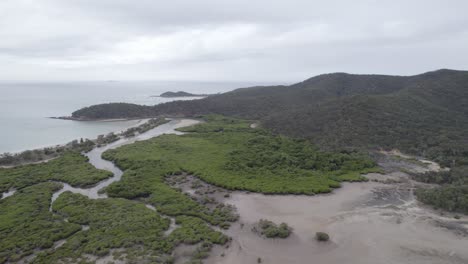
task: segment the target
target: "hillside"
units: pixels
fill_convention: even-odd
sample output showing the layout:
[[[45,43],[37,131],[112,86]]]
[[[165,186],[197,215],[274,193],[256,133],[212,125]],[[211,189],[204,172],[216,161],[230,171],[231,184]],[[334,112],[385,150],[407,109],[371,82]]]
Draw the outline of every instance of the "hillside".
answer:
[[[194,101],[179,101],[153,106],[141,106],[122,104],[111,104],[88,107],[74,112],[72,117],[84,119],[143,117],[161,115],[186,116],[213,113],[259,120],[263,126],[276,132],[297,137],[309,138],[323,148],[398,148],[406,152],[431,158],[448,165],[452,163],[468,163],[468,71],[439,70],[413,76],[357,75],[342,73],[336,73],[320,75],[290,86],[273,86],[244,88]]]

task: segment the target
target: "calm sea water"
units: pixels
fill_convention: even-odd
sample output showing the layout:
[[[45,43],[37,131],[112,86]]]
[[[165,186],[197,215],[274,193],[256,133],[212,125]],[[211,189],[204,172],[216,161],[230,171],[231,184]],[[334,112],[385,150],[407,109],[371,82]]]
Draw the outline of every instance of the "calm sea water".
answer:
[[[82,107],[100,103],[117,102],[125,102],[152,105],[175,100],[167,98],[151,97],[166,91],[177,91],[181,90],[194,93],[214,93],[225,92],[237,88],[258,85],[258,83],[213,83],[191,82],[158,82],[154,81],[136,82],[124,82],[105,81],[101,82],[92,82],[34,83],[0,82],[0,153],[9,152],[17,152],[25,150],[65,143],[80,138],[94,138],[101,134],[120,131],[137,124],[139,120],[108,122],[83,122],[51,119],[46,117],[57,116],[65,116]]]

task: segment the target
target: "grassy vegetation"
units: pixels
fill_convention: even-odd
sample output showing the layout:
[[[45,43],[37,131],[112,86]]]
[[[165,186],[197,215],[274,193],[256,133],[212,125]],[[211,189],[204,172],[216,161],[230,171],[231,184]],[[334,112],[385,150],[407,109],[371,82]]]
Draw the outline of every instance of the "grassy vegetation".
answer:
[[[228,227],[230,222],[236,221],[237,217],[232,211],[225,208],[218,208],[210,209],[198,203],[193,199],[172,188],[164,182],[164,175],[171,175],[174,171],[173,167],[165,165],[157,161],[134,162],[132,167],[123,166],[123,161],[118,165],[126,170],[121,181],[112,184],[105,190],[110,197],[121,197],[129,199],[133,199],[138,198],[143,201],[156,207],[159,213],[171,216],[189,216],[198,217],[214,225]]]
[[[91,256],[101,257],[110,253],[112,249],[121,249],[121,254],[125,256],[125,260],[131,262],[148,261],[152,263],[165,263],[171,259],[169,256],[174,248],[181,243],[190,244],[223,244],[227,241],[227,237],[221,233],[213,230],[200,218],[183,215],[176,218],[176,223],[180,226],[165,238],[163,233],[169,226],[169,220],[160,216],[160,214],[145,207],[143,203],[124,199],[107,199],[91,200],[84,196],[67,192],[63,193],[53,204],[53,213],[49,212],[49,205],[52,193],[62,187],[57,183],[42,183],[22,189],[12,196],[0,201],[0,259],[0,263],[7,261],[15,262],[26,256],[37,253],[34,263],[76,262],[85,263],[93,263],[92,259],[84,257],[87,253]],[[206,247],[201,246],[194,259],[198,259],[206,255]],[[52,246],[61,239],[67,239],[66,243],[55,250]],[[81,225],[89,226],[88,230],[82,230]],[[179,196],[186,197],[180,192]]]
[[[232,190],[245,190],[266,193],[278,193],[311,194],[329,192],[333,188],[340,186],[340,181],[359,181],[365,179],[358,173],[369,171],[374,168],[374,163],[369,159],[357,153],[329,153],[320,151],[307,141],[290,139],[286,137],[273,135],[264,130],[249,128],[249,121],[213,116],[209,116],[208,122],[180,130],[190,133],[181,136],[171,135],[164,135],[150,140],[129,145],[105,153],[104,157],[114,161],[126,171],[122,182],[109,187],[108,191],[110,195],[127,197],[148,196],[152,193],[151,188],[155,188],[162,183],[162,176],[183,171],[191,173],[209,183]],[[143,177],[141,172],[137,173],[138,168],[153,171],[143,173],[154,176]],[[171,198],[166,201],[160,201],[159,205],[170,202]],[[158,165],[161,169],[158,176],[157,169]],[[161,192],[157,192],[159,197],[161,199]]]
[[[204,221],[199,218],[188,216],[178,216],[175,223],[181,225],[181,228],[177,228],[170,234],[168,239],[177,245],[181,243],[190,244],[195,244],[202,241],[209,241],[216,244],[225,244],[228,238],[223,234],[210,228]]]
[[[83,256],[87,254],[99,257],[109,254],[112,249],[120,249],[122,254],[126,254],[126,260],[130,262],[147,261],[158,263],[163,263],[168,257],[174,248],[181,243],[190,244],[195,244],[201,241],[218,244],[224,244],[228,238],[221,233],[214,231],[201,219],[187,216],[176,217],[176,223],[181,226],[175,230],[168,236],[164,236],[164,232],[169,226],[169,220],[160,216],[160,214],[147,208],[140,202],[117,198],[93,200],[81,195],[64,192],[53,205],[54,212],[67,219],[70,224],[90,226],[88,230],[81,231],[68,238],[66,243],[56,250],[41,252],[35,260],[35,263],[48,263],[60,261],[87,262]]]
[[[85,243],[78,243],[81,238],[75,237],[68,242],[69,246],[73,246],[73,251],[80,249],[85,253],[101,256],[106,255],[110,248],[116,248],[132,246],[139,243],[151,241],[158,237],[162,237],[163,231],[169,227],[169,221],[160,217],[159,215],[146,208],[143,204],[123,199],[106,199],[92,200],[82,195],[66,192],[60,196],[53,205],[53,210],[67,219],[71,223],[89,226],[89,230],[83,233],[80,237],[86,237]],[[166,246],[158,244],[152,247],[159,249]]]
[[[26,256],[33,254],[37,250],[49,248],[53,246],[54,242],[67,237],[81,229],[80,225],[73,223],[64,222],[62,218],[55,215],[48,211],[51,197],[54,192],[61,188],[61,184],[57,183],[41,183],[20,190],[12,196],[0,201],[0,264],[8,261],[15,262]]]
[[[39,183],[51,180],[65,182],[76,187],[84,187],[92,185],[113,175],[109,172],[101,170],[97,170],[87,162],[87,157],[75,152],[68,152],[59,157],[46,163],[33,164],[4,169],[6,168],[0,168],[0,192],[4,192],[12,188],[19,189]]]

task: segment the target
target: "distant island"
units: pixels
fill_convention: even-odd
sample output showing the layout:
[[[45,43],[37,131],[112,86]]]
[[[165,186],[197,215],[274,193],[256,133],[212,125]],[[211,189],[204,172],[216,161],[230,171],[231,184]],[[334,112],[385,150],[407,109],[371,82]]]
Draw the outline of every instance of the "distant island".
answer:
[[[207,94],[194,94],[183,91],[173,92],[169,91],[163,93],[158,96],[152,96],[155,97],[163,97],[167,98],[178,97],[203,97],[210,96]]]

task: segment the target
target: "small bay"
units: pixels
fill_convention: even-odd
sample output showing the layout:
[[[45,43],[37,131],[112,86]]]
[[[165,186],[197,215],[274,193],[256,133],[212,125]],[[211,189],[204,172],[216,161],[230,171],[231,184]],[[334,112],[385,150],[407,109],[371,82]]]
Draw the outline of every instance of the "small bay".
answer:
[[[226,82],[190,82],[160,81],[99,81],[87,82],[83,81],[71,82],[9,82],[1,81],[0,86],[0,153],[8,152],[13,153],[31,149],[66,143],[75,139],[86,138],[94,138],[101,134],[122,131],[129,127],[137,125],[141,120],[118,121],[106,122],[100,121],[80,122],[76,121],[52,119],[47,117],[60,116],[68,116],[74,111],[83,107],[95,104],[115,102],[121,102],[151,105],[177,100],[183,100],[198,99],[193,97],[175,98],[163,98],[154,96],[167,91],[183,91],[200,94],[213,94],[227,91],[246,86],[258,85],[258,83]]]

